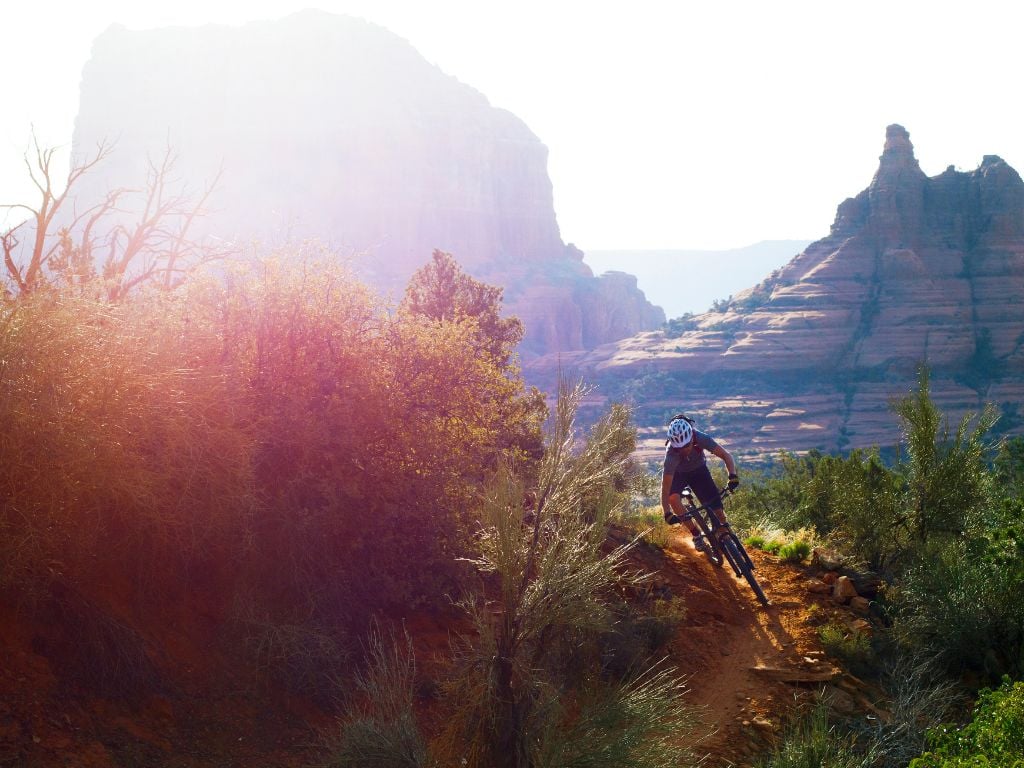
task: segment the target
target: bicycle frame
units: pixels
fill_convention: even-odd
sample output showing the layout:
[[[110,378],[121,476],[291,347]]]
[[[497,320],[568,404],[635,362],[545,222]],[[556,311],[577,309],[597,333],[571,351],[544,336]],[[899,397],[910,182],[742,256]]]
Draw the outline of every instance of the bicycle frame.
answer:
[[[737,578],[744,578],[751,587],[759,601],[766,606],[770,603],[753,574],[755,567],[747,552],[727,521],[718,519],[718,515],[712,513],[709,505],[698,506],[691,488],[685,487],[680,495],[687,508],[684,517],[693,520],[701,531],[709,548],[708,557],[714,565],[721,566],[723,558],[728,561]],[[724,499],[732,493],[727,486],[719,490],[720,498]]]

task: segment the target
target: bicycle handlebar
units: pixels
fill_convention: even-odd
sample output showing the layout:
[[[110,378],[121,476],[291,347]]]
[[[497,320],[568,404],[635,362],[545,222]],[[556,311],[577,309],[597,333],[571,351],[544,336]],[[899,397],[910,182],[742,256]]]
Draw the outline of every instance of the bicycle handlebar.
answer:
[[[718,490],[720,498],[721,500],[735,492],[728,487],[728,486],[724,486]],[[689,511],[693,512],[699,512],[707,510],[710,504],[705,504]],[[686,490],[690,491],[690,495],[694,496],[692,489],[687,485]]]

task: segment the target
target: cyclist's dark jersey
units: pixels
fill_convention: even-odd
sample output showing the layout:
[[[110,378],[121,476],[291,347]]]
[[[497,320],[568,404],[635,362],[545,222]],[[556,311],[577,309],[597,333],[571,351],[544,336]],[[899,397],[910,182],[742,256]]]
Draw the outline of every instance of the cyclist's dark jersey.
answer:
[[[719,447],[716,441],[705,433],[694,430],[694,449],[684,458],[683,449],[667,446],[664,464],[664,473],[673,477],[670,494],[678,494],[686,487],[690,487],[702,504],[706,504],[715,510],[722,507],[720,494],[707,466],[704,451]]]
[[[693,430],[695,446],[684,459],[682,448],[673,448],[667,445],[664,463],[664,474],[673,475],[677,472],[691,472],[706,464],[704,450],[711,450],[719,447],[716,441],[707,434],[697,430]]]

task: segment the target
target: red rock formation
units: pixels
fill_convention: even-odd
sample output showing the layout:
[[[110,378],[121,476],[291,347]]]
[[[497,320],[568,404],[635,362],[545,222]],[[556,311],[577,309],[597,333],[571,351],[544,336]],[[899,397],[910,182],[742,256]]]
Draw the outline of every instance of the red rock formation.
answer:
[[[398,296],[411,273],[439,249],[451,252],[469,273],[506,288],[508,310],[527,319],[526,351],[577,350],[660,325],[665,316],[636,290],[605,292],[608,321],[583,321],[578,295],[605,291],[582,260],[582,252],[563,243],[555,217],[546,148],[518,117],[490,105],[483,95],[430,65],[405,40],[364,21],[317,11],[305,11],[276,22],[134,31],[115,25],[98,38],[83,74],[73,151],[85,155],[99,140],[117,138],[116,153],[78,186],[83,200],[98,199],[109,187],[136,186],[145,176],[147,157],[158,158],[169,142],[178,154],[178,174],[194,192],[223,165],[224,175],[211,207],[216,213],[203,221],[204,232],[246,243],[255,238],[271,245],[310,236],[357,255],[355,264],[376,287]]]
[[[989,401],[1008,405],[1004,427],[1015,428],[1015,407],[1024,397],[1024,311],[1018,299],[1024,288],[1024,181],[998,157],[986,156],[977,171],[959,172],[951,168],[933,179],[921,172],[905,129],[889,125],[879,167],[868,189],[840,204],[831,232],[758,285],[735,296],[725,312],[710,312],[696,318],[694,329],[672,339],[663,331],[646,333],[603,346],[572,360],[582,373],[611,395],[628,394],[636,403],[640,420],[659,430],[664,413],[682,408],[699,411],[737,435],[740,446],[758,452],[896,444],[897,421],[888,408],[889,399],[911,391],[921,362],[932,368],[934,397],[956,417]],[[554,363],[539,360],[529,372],[541,382]]]

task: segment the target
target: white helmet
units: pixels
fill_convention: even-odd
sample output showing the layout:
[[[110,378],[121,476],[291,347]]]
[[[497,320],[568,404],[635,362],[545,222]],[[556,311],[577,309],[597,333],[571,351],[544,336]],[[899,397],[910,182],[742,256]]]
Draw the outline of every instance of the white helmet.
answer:
[[[691,442],[693,435],[693,431],[691,426],[684,418],[677,418],[670,422],[668,429],[668,435],[671,446],[677,448],[686,446]]]

